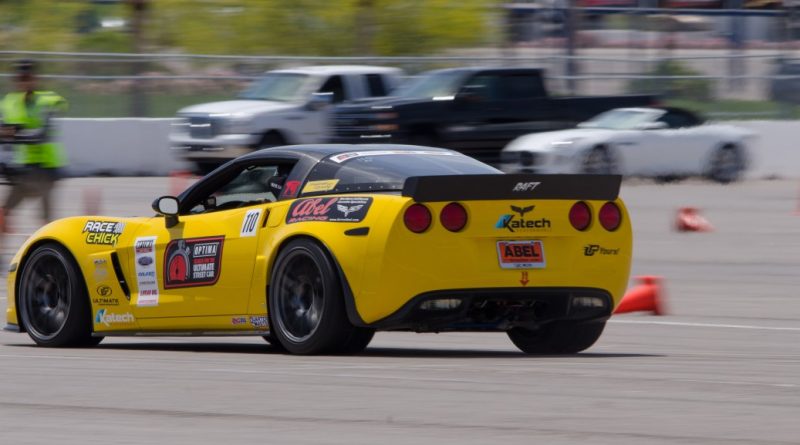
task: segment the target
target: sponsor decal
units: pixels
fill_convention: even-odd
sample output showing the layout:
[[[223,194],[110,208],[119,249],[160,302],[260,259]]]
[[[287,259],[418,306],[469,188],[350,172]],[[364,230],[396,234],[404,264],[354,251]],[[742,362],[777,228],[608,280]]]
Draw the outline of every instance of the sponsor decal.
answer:
[[[497,247],[498,257],[501,269],[522,269],[543,268],[546,266],[543,248],[543,243],[539,240],[526,240],[522,241],[497,241]],[[528,279],[528,274],[523,274],[520,282],[523,286],[527,285]]]
[[[372,197],[333,197],[331,198],[311,198],[298,200],[292,203],[288,212],[286,222],[288,224],[309,221],[344,222],[361,222],[366,216],[372,201]]]
[[[620,250],[619,248],[613,249],[603,247],[597,244],[589,244],[584,247],[584,256],[594,256],[595,254],[602,255],[618,255]]]
[[[95,281],[101,281],[107,278],[109,274],[108,271],[108,263],[106,259],[102,258],[97,258],[93,260],[94,268],[94,277]]]
[[[505,229],[512,233],[518,232],[534,232],[549,231],[552,225],[550,220],[544,217],[536,219],[525,218],[525,214],[533,211],[535,206],[520,207],[511,205],[510,208],[516,214],[509,214],[501,215],[495,225],[495,229]]]
[[[156,275],[155,254],[155,249],[157,237],[152,236],[140,237],[135,240],[134,246],[135,260],[135,267],[138,293],[136,302],[137,306],[157,306],[159,301],[159,288]]]
[[[164,288],[203,286],[213,285],[218,281],[221,271],[221,259],[224,236],[171,240],[165,250],[164,273]]]
[[[257,225],[262,213],[262,209],[255,209],[253,210],[249,210],[244,217],[240,233],[240,237],[252,237],[256,235],[256,231]]]
[[[517,182],[511,192],[523,192],[532,191],[542,183],[540,182]]]
[[[266,316],[250,316],[249,318],[250,324],[259,329],[267,329],[268,327],[268,320]]]
[[[115,246],[124,229],[125,223],[114,221],[102,221],[88,220],[83,228],[82,233],[85,234],[85,244],[108,245]]]
[[[109,296],[103,297],[93,297],[92,300],[93,305],[98,306],[119,306],[119,300],[117,297]]]
[[[231,322],[233,326],[243,325],[247,323],[247,318],[242,316],[243,317],[232,317]]]
[[[96,294],[105,297],[110,296],[113,292],[112,288],[110,286],[106,285],[101,285],[96,288]]]
[[[329,180],[309,181],[304,187],[301,193],[308,193],[329,191],[335,188],[339,181],[338,179]]]
[[[375,150],[371,151],[350,152],[334,155],[329,158],[332,161],[336,163],[341,163],[354,158],[372,156],[395,155],[423,155],[446,156],[454,156],[454,153],[445,151],[421,150]]]
[[[113,313],[109,312],[104,308],[102,308],[97,311],[95,318],[95,325],[102,324],[109,327],[113,324],[120,324],[133,323],[135,319],[132,313]]]
[[[302,182],[295,180],[285,182],[283,193],[282,191],[282,196],[287,197],[293,197],[297,195],[298,189],[301,183]]]

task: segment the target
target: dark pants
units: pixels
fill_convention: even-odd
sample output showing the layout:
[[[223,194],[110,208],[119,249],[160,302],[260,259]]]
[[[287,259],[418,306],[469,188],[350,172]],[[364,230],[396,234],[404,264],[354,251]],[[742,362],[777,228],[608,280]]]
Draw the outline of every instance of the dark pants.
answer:
[[[11,181],[11,188],[6,198],[5,204],[3,206],[4,216],[8,217],[9,213],[26,198],[41,198],[42,206],[41,216],[45,223],[50,222],[52,213],[51,200],[51,194],[58,177],[58,171],[54,169],[43,168],[36,166],[26,166],[17,170],[10,179]]]

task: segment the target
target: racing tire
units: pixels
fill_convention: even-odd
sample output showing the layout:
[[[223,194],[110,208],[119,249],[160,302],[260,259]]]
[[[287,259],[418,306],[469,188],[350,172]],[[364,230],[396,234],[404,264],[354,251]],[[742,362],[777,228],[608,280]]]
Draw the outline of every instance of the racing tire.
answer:
[[[84,280],[79,267],[69,251],[59,244],[49,243],[37,247],[27,259],[22,269],[19,281],[18,306],[22,326],[37,345],[49,347],[70,347],[93,346],[102,341],[102,337],[92,337],[92,320],[91,310]]]
[[[615,160],[607,148],[603,146],[598,146],[591,149],[584,158],[581,168],[582,173],[587,174],[615,174],[618,170]]]
[[[511,341],[522,351],[529,354],[574,354],[589,348],[600,338],[605,326],[605,321],[597,322],[578,322],[556,321],[535,330],[516,328],[512,329],[507,333]]]
[[[339,353],[348,355],[357,354],[363,351],[369,344],[373,338],[375,333],[375,329],[354,327],[353,328],[349,336],[345,342],[337,348],[336,352]]]
[[[268,295],[268,300],[271,334],[288,353],[306,355],[343,352],[349,347],[359,346],[350,338],[356,328],[351,325],[347,317],[344,302],[342,288],[335,266],[325,250],[317,243],[308,239],[298,239],[291,242],[279,253],[272,271]]]
[[[741,151],[736,147],[732,145],[726,145],[716,151],[712,157],[708,178],[721,184],[727,184],[738,180],[744,169],[744,161]]]

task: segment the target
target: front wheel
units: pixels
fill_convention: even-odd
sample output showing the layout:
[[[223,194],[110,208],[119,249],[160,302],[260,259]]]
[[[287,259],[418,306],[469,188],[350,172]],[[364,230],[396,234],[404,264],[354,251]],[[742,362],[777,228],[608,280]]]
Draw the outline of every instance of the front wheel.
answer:
[[[598,340],[605,327],[606,322],[575,322],[560,321],[553,322],[535,330],[515,328],[507,332],[512,342],[522,351],[529,354],[573,354],[589,348]]]
[[[348,321],[345,310],[341,284],[334,265],[327,253],[319,244],[307,239],[299,239],[291,242],[278,254],[272,273],[268,296],[271,335],[289,352],[295,354],[309,354],[354,352],[352,347],[365,347],[369,340],[354,334],[355,328]]]
[[[584,157],[582,168],[582,172],[586,174],[615,174],[618,169],[615,161],[608,149],[602,146],[598,146],[590,150]]]
[[[21,322],[27,333],[38,345],[52,347],[83,346],[93,346],[101,341],[102,337],[92,337],[91,311],[85,286],[80,269],[68,250],[59,244],[45,244],[35,249],[25,263],[20,275],[19,298],[19,307]]]
[[[726,146],[716,151],[711,162],[710,170],[708,175],[710,179],[721,184],[725,184],[736,181],[739,177],[744,169],[744,161],[740,150],[733,146]]]

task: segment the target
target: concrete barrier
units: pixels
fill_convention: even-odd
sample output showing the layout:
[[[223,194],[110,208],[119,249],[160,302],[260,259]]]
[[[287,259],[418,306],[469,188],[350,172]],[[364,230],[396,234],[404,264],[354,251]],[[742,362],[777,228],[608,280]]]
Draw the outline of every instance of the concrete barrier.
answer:
[[[68,174],[78,176],[99,175],[97,174],[160,176],[166,175],[175,170],[189,169],[190,165],[178,159],[169,147],[168,136],[170,125],[173,119],[124,118],[114,119],[66,119],[59,119],[57,124],[60,129],[60,136],[70,160]],[[753,162],[747,174],[748,178],[782,177],[793,178],[800,177],[800,121],[735,121],[726,123],[743,127],[755,131],[759,136],[751,152]]]

